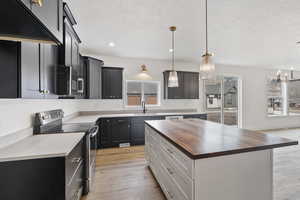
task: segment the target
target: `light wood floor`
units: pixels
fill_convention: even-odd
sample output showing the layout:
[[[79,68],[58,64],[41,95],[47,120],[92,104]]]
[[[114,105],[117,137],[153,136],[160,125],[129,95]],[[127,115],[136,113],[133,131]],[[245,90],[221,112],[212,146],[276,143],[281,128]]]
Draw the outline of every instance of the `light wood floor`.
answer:
[[[138,146],[136,147],[111,149],[99,150],[97,154],[97,162],[95,184],[92,192],[87,196],[81,199],[84,200],[166,200],[158,185],[146,165],[146,162],[144,158],[144,146]]]
[[[144,158],[144,146],[139,146],[137,147],[123,148],[99,150],[97,156],[97,168],[95,184],[92,192],[81,200],[127,200],[166,200],[155,180],[146,166],[146,162]],[[274,152],[274,200],[300,200],[300,145],[296,146],[277,149]],[[292,130],[287,130],[267,132],[269,134],[275,135],[288,138],[300,140],[300,129],[296,129]]]

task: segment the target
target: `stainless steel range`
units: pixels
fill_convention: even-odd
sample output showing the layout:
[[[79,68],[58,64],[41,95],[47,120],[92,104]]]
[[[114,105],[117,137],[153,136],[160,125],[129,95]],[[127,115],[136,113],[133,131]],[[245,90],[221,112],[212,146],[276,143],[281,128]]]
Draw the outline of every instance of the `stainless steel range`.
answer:
[[[85,164],[85,168],[83,188],[83,193],[86,194],[89,192],[92,187],[93,181],[95,174],[96,159],[97,141],[97,135],[99,128],[95,123],[63,123],[64,112],[61,110],[53,110],[49,111],[41,112],[35,114],[35,119],[34,134],[63,134],[81,132],[85,132],[86,134],[84,142],[86,147],[85,150],[84,160]]]

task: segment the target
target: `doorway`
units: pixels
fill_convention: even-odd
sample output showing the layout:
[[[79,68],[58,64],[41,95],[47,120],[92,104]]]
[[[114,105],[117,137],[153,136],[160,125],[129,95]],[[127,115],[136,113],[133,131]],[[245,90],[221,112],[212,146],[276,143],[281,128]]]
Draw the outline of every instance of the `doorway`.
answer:
[[[230,76],[220,76],[213,80],[204,80],[204,90],[205,108],[207,115],[208,120],[228,125],[232,126],[241,127],[240,108],[240,92],[241,94],[240,80],[238,77]]]

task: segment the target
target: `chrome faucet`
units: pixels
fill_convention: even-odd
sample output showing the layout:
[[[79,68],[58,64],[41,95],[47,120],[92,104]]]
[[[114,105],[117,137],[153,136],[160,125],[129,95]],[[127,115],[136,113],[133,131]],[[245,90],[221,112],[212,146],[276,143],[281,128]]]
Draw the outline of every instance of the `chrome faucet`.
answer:
[[[145,114],[147,110],[146,109],[146,103],[147,102],[143,101],[142,102],[143,113]]]

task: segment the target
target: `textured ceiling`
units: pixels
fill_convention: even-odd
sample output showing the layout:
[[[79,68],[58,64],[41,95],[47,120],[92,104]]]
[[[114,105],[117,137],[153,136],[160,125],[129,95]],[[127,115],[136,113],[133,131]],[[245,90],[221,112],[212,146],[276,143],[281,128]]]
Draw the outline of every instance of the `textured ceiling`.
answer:
[[[67,0],[79,24],[76,28],[83,42],[81,49],[83,53],[88,53],[126,57],[160,59],[170,59],[171,34],[167,28],[171,25],[175,25],[179,28],[176,34],[176,60],[199,62],[204,50],[205,37],[204,32],[204,0]],[[209,0],[209,50],[215,54],[214,60],[218,63],[253,66],[266,66],[270,67],[289,66],[300,67],[300,46],[295,44],[300,38],[300,0]],[[113,42],[117,45],[113,48],[108,46],[108,42]]]

